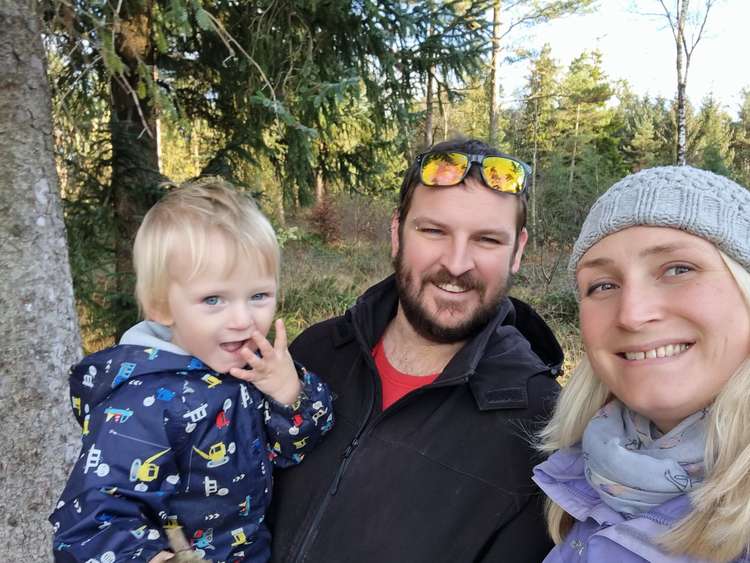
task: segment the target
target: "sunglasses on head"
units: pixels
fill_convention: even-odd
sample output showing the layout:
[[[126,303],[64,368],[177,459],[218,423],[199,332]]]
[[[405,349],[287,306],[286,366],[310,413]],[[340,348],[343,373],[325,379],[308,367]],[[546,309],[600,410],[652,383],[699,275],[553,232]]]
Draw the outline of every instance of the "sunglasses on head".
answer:
[[[488,188],[505,193],[516,194],[522,194],[526,188],[531,171],[529,167],[521,161],[506,155],[493,155],[471,154],[455,151],[427,152],[419,155],[416,160],[420,165],[420,180],[423,185],[431,187],[444,187],[455,186],[463,181],[474,163],[480,164],[481,178]]]

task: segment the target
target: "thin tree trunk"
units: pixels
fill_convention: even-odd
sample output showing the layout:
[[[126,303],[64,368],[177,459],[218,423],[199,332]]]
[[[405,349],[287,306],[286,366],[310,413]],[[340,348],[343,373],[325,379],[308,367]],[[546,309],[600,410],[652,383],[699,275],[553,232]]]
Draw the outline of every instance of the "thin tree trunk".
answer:
[[[686,143],[687,136],[686,115],[686,99],[687,67],[684,63],[684,33],[689,1],[687,0],[678,1],[677,29],[676,38],[676,53],[677,89],[677,164],[681,166],[686,165],[686,156],[687,152]]]
[[[443,119],[443,141],[448,140],[449,117],[450,105],[448,96],[446,91],[446,99],[444,103],[442,102],[442,98],[439,98],[441,102],[441,111]]]
[[[279,227],[284,228],[286,227],[286,217],[284,201],[283,183],[278,175],[276,175],[276,187],[274,194],[273,202],[275,210],[275,216],[278,223]]]
[[[425,145],[429,148],[433,143],[433,80],[432,67],[430,67],[427,74],[426,91],[426,103],[425,126]]]
[[[490,103],[489,136],[489,144],[495,147],[498,141],[498,119],[500,108],[500,83],[499,79],[500,65],[500,30],[501,0],[494,0],[493,5],[493,22],[491,63],[490,92],[491,98]]]
[[[66,376],[67,368],[80,357],[80,341],[57,176],[54,162],[50,96],[45,73],[46,64],[35,1],[0,2],[0,167],[0,207],[3,219],[0,223],[0,375],[0,424],[5,437],[0,467],[3,483],[0,494],[0,536],[4,538],[1,560],[11,562],[51,562],[51,527],[46,520],[63,488],[70,466],[77,456],[79,430],[70,411]]]
[[[579,127],[580,117],[580,103],[577,103],[576,108],[576,112],[575,125],[573,139],[573,146],[570,165],[569,170],[569,190],[572,192],[573,183],[577,152],[577,147]]]
[[[321,170],[317,169],[315,173],[315,200],[316,204],[320,205],[324,201],[326,194],[325,184]]]
[[[154,203],[154,188],[162,179],[159,170],[154,110],[147,100],[138,100],[136,95],[138,80],[138,61],[151,59],[150,25],[149,16],[144,13],[125,15],[120,26],[120,33],[116,39],[116,51],[128,68],[128,73],[111,79],[111,108],[110,127],[112,146],[111,200],[114,207],[115,239],[115,274],[117,294],[124,297],[111,305],[118,308],[117,338],[136,320],[136,311],[125,309],[123,298],[133,294],[132,246],[135,233],[146,210]],[[132,50],[137,46],[139,51]]]
[[[532,245],[535,252],[537,252],[539,246],[538,239],[539,239],[537,227],[537,202],[539,198],[536,189],[536,176],[537,166],[538,144],[538,125],[539,119],[538,104],[538,100],[535,100],[535,106],[533,130],[532,168],[531,187],[531,207]]]

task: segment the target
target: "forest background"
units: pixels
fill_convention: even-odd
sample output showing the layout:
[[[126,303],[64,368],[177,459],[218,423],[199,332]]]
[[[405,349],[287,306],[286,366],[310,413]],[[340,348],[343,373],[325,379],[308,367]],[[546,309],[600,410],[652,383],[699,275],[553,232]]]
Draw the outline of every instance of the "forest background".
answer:
[[[420,2],[354,0],[23,0],[0,3],[0,64],[14,70],[4,75],[0,103],[0,190],[5,221],[0,248],[3,320],[0,424],[15,436],[1,468],[8,480],[2,499],[11,509],[0,523],[0,533],[21,540],[18,553],[36,552],[35,558],[11,557],[6,560],[45,560],[50,529],[45,523],[77,447],[65,389],[64,369],[81,355],[112,343],[137,320],[131,260],[132,238],[144,213],[169,187],[164,183],[220,175],[253,194],[275,224],[284,255],[280,312],[292,336],[316,321],[343,312],[366,287],[390,273],[388,226],[403,171],[425,146],[459,134],[486,140],[532,165],[529,229],[532,240],[512,292],[536,307],[559,335],[571,364],[580,354],[576,324],[576,302],[563,274],[569,248],[592,201],[618,178],[648,166],[691,163],[750,185],[750,89],[741,91],[736,109],[710,94],[693,107],[686,96],[691,56],[711,22],[711,10],[719,0],[639,0],[631,5],[654,18],[654,33],[672,34],[675,59],[675,97],[649,97],[607,76],[602,67],[606,53],[584,50],[567,65],[560,64],[550,46],[531,51],[522,40],[540,24],[585,11],[605,10],[610,0],[427,0]],[[524,59],[529,70],[519,91],[503,92],[503,71]],[[30,473],[17,471],[16,459],[24,459],[36,472],[36,486],[28,488]],[[38,387],[28,385],[27,370],[46,375]],[[14,150],[35,143],[22,160]],[[52,219],[39,221],[40,205]],[[24,405],[20,418],[10,406]]]

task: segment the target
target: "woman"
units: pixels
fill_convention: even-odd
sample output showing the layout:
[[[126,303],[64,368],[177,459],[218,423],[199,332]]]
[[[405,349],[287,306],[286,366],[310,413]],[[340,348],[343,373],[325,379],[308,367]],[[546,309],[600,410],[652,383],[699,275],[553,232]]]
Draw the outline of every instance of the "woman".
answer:
[[[580,302],[580,327],[586,355],[563,390],[554,416],[542,434],[542,448],[555,454],[534,469],[534,479],[548,496],[548,527],[557,545],[544,561],[635,562],[750,561],[750,286],[750,192],[725,178],[689,167],[663,167],[641,171],[614,184],[591,208],[568,264]]]

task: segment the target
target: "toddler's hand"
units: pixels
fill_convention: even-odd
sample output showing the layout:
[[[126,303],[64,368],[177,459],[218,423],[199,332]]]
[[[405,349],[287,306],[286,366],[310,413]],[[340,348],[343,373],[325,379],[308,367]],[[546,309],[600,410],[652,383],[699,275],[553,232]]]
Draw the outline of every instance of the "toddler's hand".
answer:
[[[293,362],[287,347],[287,336],[282,319],[277,319],[275,323],[276,335],[273,347],[269,342],[260,332],[256,332],[251,335],[251,339],[255,342],[262,357],[260,357],[248,348],[244,347],[240,350],[241,355],[251,369],[231,368],[229,373],[235,377],[252,383],[262,392],[281,404],[290,405],[298,398],[301,389],[301,385]]]
[[[156,556],[149,560],[149,563],[159,563],[170,560],[174,558],[174,553],[166,551],[160,551]]]

